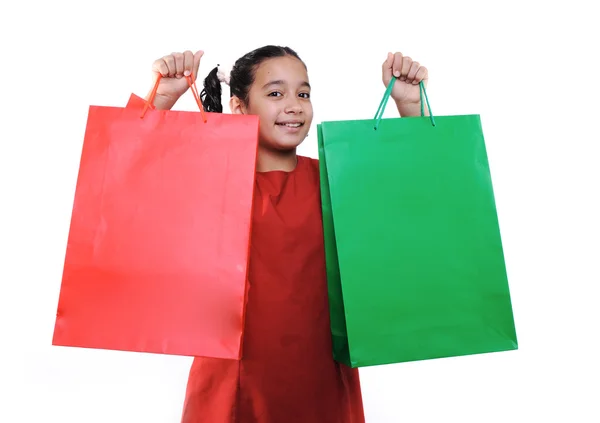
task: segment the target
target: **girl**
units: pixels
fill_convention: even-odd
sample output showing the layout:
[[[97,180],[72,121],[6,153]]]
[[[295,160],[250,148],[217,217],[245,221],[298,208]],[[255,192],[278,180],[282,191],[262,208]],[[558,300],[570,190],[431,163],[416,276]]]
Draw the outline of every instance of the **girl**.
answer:
[[[229,76],[216,68],[207,75],[201,95],[206,112],[221,112],[221,82],[229,84],[231,93],[229,104],[232,113],[258,115],[260,119],[259,140],[249,271],[249,287],[243,347],[243,359],[239,361],[199,357],[194,360],[190,371],[181,423],[365,423],[358,372],[334,361],[332,357],[320,199],[319,169],[317,160],[296,155],[296,150],[306,137],[312,122],[311,90],[306,66],[296,53],[288,47],[266,46],[248,53],[236,61]],[[203,51],[170,54],[155,61],[153,67],[154,76],[163,75],[154,102],[156,109],[170,109],[189,87],[185,75],[196,79]],[[386,87],[394,73],[397,78],[392,95],[401,116],[420,116],[419,81],[427,81],[427,69],[399,53],[389,54],[382,67],[382,80]]]

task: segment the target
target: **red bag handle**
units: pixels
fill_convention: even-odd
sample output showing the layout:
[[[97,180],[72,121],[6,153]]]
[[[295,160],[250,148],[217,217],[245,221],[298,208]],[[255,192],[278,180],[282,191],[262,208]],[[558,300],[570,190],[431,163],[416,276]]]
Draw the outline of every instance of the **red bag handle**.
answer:
[[[206,123],[207,119],[200,96],[199,96],[195,82],[194,80],[193,82],[191,76],[186,76],[186,79],[191,89],[202,116],[203,122]],[[162,75],[159,74],[156,81],[154,86],[148,99],[145,103],[145,106],[140,117],[143,118],[147,110],[151,104],[153,104]]]

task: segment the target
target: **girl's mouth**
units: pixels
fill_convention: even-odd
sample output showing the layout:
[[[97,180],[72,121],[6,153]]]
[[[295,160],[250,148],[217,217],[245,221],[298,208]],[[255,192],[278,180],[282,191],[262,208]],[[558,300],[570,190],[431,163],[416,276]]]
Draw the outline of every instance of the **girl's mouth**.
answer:
[[[275,123],[279,126],[283,126],[289,128],[298,128],[302,126],[303,126],[304,123],[302,122],[283,122],[279,123]]]

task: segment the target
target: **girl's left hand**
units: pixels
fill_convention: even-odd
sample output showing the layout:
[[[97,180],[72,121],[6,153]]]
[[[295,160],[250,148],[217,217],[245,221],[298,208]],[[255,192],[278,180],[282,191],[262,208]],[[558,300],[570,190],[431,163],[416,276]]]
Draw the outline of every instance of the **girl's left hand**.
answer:
[[[419,84],[422,80],[426,88],[428,77],[428,72],[426,67],[422,66],[417,62],[397,51],[395,54],[389,53],[387,58],[382,67],[382,80],[386,88],[389,84],[393,75],[397,77],[391,96],[397,104],[409,104],[413,103],[418,104],[420,101],[420,89]]]

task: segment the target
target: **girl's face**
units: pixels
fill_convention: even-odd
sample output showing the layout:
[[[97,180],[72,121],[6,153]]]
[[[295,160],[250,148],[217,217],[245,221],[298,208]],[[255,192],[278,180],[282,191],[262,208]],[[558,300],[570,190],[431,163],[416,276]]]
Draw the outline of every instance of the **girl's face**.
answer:
[[[258,115],[260,120],[259,140],[262,147],[272,150],[287,151],[295,149],[306,137],[313,118],[313,111],[310,96],[310,88],[307,72],[302,62],[291,55],[264,60],[256,69],[254,82],[249,93],[249,100],[247,105],[241,104],[238,99],[232,100],[231,108],[233,113],[242,113]]]

